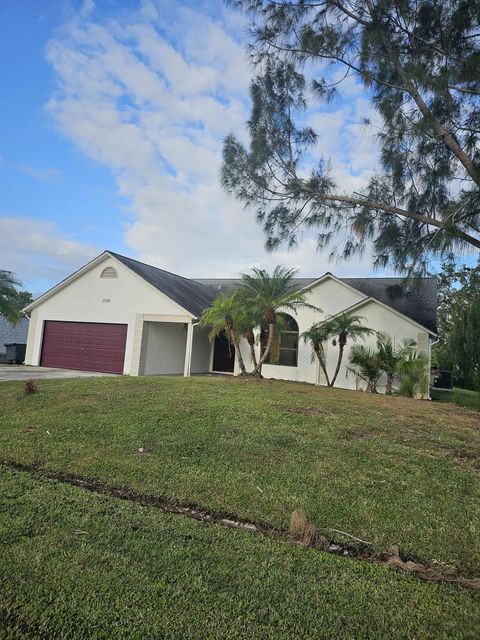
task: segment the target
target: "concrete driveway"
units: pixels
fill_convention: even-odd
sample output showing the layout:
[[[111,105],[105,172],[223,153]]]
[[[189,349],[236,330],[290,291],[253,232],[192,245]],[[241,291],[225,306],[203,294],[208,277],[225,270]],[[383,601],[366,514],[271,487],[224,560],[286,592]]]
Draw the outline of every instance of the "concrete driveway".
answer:
[[[42,367],[38,366],[16,365],[0,365],[0,382],[5,381],[9,381],[35,379],[35,380],[44,379],[63,379],[72,378],[95,377],[110,377],[116,374],[112,374],[53,368]]]

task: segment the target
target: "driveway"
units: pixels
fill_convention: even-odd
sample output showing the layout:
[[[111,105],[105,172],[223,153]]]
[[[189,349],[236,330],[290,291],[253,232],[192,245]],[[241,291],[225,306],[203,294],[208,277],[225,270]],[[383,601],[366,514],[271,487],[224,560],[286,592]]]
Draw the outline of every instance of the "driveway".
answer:
[[[112,374],[64,369],[22,365],[0,365],[0,382],[7,381],[35,379],[59,379],[108,376],[108,377],[116,375]]]

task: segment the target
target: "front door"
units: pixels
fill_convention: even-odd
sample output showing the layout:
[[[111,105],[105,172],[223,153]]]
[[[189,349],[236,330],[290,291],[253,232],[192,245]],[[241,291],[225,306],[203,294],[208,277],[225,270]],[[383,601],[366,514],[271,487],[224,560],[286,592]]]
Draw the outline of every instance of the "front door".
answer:
[[[223,331],[215,338],[214,347],[214,353],[212,370],[216,372],[224,372],[233,373],[235,360],[235,349],[233,345],[229,343]]]

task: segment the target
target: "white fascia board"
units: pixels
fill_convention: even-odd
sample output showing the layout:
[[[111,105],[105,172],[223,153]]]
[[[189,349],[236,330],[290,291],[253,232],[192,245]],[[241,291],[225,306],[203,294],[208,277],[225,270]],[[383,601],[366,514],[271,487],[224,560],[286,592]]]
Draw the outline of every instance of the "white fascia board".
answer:
[[[22,310],[23,313],[28,313],[53,295],[70,284],[92,268],[96,266],[108,257],[111,257],[107,251],[104,251],[82,267],[57,284],[52,287],[24,308]]]
[[[109,257],[114,260],[123,268],[128,269],[131,274],[140,280],[143,284],[148,286],[154,290],[158,295],[163,295],[174,304],[186,315],[193,320],[197,317],[168,296],[131,269],[108,251],[106,250],[56,285],[48,290],[43,294],[23,309],[22,312],[26,314],[76,280]]]
[[[196,319],[196,316],[182,306],[159,289],[150,283],[145,279],[137,273],[131,269],[121,261],[113,255],[107,251],[105,253],[123,267],[128,269],[131,273],[134,276],[140,281],[154,290],[157,294],[162,295],[172,302],[190,318],[192,319]]]
[[[336,282],[340,285],[354,292],[359,295],[363,296],[365,298],[369,297],[359,290],[344,282],[329,272],[328,272],[313,282],[300,289],[302,291],[307,291],[314,288],[319,284],[328,279],[330,279]]]
[[[362,300],[348,308],[344,310],[332,315],[331,317],[335,317],[341,314],[346,313],[350,313],[360,308],[366,304],[372,302],[377,304],[401,318],[409,322],[417,328],[427,332],[434,337],[438,335],[423,325],[422,325],[411,318],[373,297],[367,297],[366,299]]]

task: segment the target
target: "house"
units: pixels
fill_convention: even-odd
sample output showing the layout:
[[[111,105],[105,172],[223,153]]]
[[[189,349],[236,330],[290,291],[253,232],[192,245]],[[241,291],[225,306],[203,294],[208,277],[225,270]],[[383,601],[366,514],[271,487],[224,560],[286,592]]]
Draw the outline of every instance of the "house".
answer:
[[[15,343],[26,344],[29,322],[27,318],[21,318],[15,325],[8,321],[5,317],[0,315],[0,363],[6,361],[6,349],[5,345]]]
[[[190,374],[211,372],[238,373],[238,368],[233,347],[220,335],[211,345],[207,330],[199,326],[199,317],[220,292],[228,293],[241,281],[229,279],[188,279],[110,251],[106,251],[38,298],[24,310],[30,317],[26,359],[26,364],[107,372],[130,375]],[[426,278],[407,290],[401,280],[392,278],[339,278],[327,273],[318,278],[297,278],[295,284],[308,293],[308,302],[322,310],[300,309],[297,314],[284,314],[287,328],[282,337],[279,364],[264,364],[262,371],[264,377],[324,384],[323,374],[316,360],[312,362],[310,346],[299,339],[299,334],[325,317],[347,311],[363,316],[365,325],[377,331],[387,331],[397,343],[405,338],[415,338],[420,351],[428,355],[436,333],[436,281]],[[356,389],[360,382],[346,372],[348,344],[336,386]],[[327,344],[326,354],[328,369],[334,370],[338,348]],[[245,362],[249,362],[249,351],[245,342],[241,347]],[[366,344],[375,340],[373,336],[366,339]],[[256,351],[261,350],[260,339]]]

